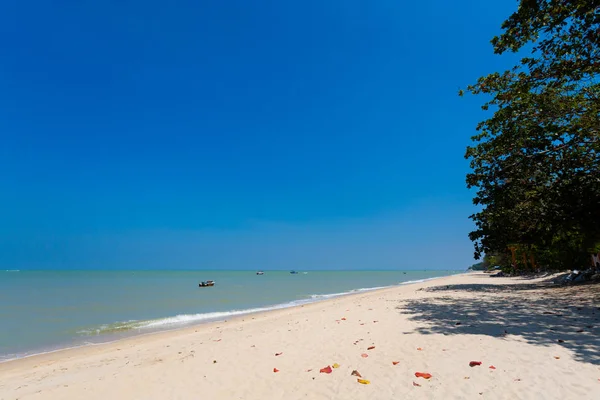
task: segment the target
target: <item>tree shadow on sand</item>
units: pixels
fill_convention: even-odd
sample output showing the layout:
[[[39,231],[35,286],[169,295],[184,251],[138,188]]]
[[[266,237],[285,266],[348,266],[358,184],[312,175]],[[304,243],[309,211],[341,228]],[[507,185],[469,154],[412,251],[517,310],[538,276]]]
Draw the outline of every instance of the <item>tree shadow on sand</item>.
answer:
[[[571,287],[557,287],[547,282],[540,284],[493,284],[447,285],[423,289],[426,293],[426,298],[415,300],[403,301],[403,305],[397,307],[401,312],[420,325],[415,331],[424,334],[450,334],[485,335],[501,338],[517,336],[534,345],[545,346],[558,344],[572,351],[575,359],[579,361],[600,365],[600,285],[586,285]],[[452,297],[444,295],[451,292],[456,293]]]

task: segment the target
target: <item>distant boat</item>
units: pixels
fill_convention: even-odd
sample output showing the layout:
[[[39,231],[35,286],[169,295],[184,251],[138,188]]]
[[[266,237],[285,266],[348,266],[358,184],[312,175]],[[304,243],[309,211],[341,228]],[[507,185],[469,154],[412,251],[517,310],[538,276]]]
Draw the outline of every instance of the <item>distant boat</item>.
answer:
[[[205,281],[204,281],[199,284],[199,287],[210,287],[215,285],[215,281],[209,280]]]
[[[264,272],[262,271],[258,271],[257,270],[256,275],[264,275]]]
[[[289,272],[291,273],[289,274],[298,274],[298,272],[293,270]]]

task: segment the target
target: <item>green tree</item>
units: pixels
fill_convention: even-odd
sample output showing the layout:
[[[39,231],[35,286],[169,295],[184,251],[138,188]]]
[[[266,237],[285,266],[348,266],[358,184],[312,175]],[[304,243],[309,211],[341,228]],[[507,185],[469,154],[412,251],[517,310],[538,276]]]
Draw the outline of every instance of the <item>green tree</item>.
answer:
[[[509,245],[517,245],[521,249],[535,252],[546,266],[558,268],[584,263],[588,252],[600,243],[600,0],[521,0],[517,10],[502,25],[503,32],[492,40],[495,53],[502,54],[508,51],[529,53],[512,69],[483,76],[466,91],[485,96],[484,110],[493,110],[492,116],[478,124],[473,146],[468,146],[465,157],[470,160],[472,172],[467,175],[467,187],[478,189],[473,202],[483,208],[471,216],[477,228],[469,235],[474,242],[476,259],[484,253],[503,253]]]

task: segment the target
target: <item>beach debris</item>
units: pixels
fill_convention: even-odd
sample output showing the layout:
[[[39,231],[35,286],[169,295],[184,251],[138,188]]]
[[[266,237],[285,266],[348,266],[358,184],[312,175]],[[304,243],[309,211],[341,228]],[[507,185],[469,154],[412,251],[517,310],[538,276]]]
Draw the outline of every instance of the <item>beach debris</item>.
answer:
[[[457,326],[463,324],[460,322],[456,322],[455,325]]]
[[[368,356],[368,354],[364,353],[362,353],[361,356],[363,358],[367,358]]]
[[[344,317],[340,319],[343,321],[348,320]]]
[[[307,369],[306,372],[310,372],[313,370],[311,369]]]
[[[215,342],[219,342],[223,339],[219,339],[217,340],[212,340]]]
[[[361,384],[370,384],[370,381],[369,380],[357,378],[357,382]]]
[[[377,323],[379,321],[375,320],[374,319],[373,323]]]
[[[331,366],[328,365],[327,367],[323,368],[320,369],[320,373],[324,373],[329,374],[333,371],[332,370]]]
[[[558,339],[557,342],[560,343],[564,343],[564,340],[560,339]]]
[[[280,353],[275,353],[275,356],[279,356],[283,354],[283,352],[278,352]]]
[[[489,369],[495,370],[497,368],[495,366],[491,365],[490,364]]]
[[[483,363],[480,361],[471,361],[469,364],[470,367],[480,366]]]
[[[554,356],[554,358],[558,360],[559,359],[561,358],[558,356]]]
[[[279,372],[279,369],[275,368],[273,368],[273,372],[275,373]]]
[[[448,349],[442,349],[442,351],[448,351]]]
[[[334,363],[332,366],[332,368],[338,368],[341,366],[337,363]]]
[[[392,364],[395,365],[399,364],[399,361],[392,361]]]
[[[415,372],[415,377],[419,378],[420,377],[425,379],[429,379],[433,376],[429,373],[421,372]]]
[[[471,378],[469,376],[465,376],[464,379],[467,380]]]
[[[375,349],[375,346],[370,346],[366,349],[369,350]]]
[[[423,349],[420,347],[417,348],[418,351],[422,351]]]
[[[413,381],[412,384],[413,382],[413,386],[420,387],[421,387],[421,385]]]
[[[520,379],[522,378],[517,378],[513,380],[517,382],[522,380]]]
[[[216,364],[217,362],[217,360],[213,360],[213,364]]]
[[[362,377],[362,376],[357,370],[353,370],[351,374],[353,376]]]
[[[360,323],[360,325],[365,325],[365,323]]]
[[[584,331],[584,329],[580,329],[575,332],[579,333],[583,333]]]

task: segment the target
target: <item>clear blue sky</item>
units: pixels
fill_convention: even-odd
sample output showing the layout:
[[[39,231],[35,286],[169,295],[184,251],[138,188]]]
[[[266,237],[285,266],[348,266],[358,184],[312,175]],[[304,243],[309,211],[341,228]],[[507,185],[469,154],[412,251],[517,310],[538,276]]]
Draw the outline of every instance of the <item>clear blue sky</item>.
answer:
[[[477,98],[457,98],[457,91],[484,74],[508,66],[506,59],[494,55],[489,41],[516,6],[516,1],[227,1],[162,1],[150,0],[34,2],[6,0],[0,6],[0,269],[247,268],[314,269],[463,268],[473,263],[468,215],[474,210],[463,178],[469,167],[462,155],[477,122],[484,117]]]

